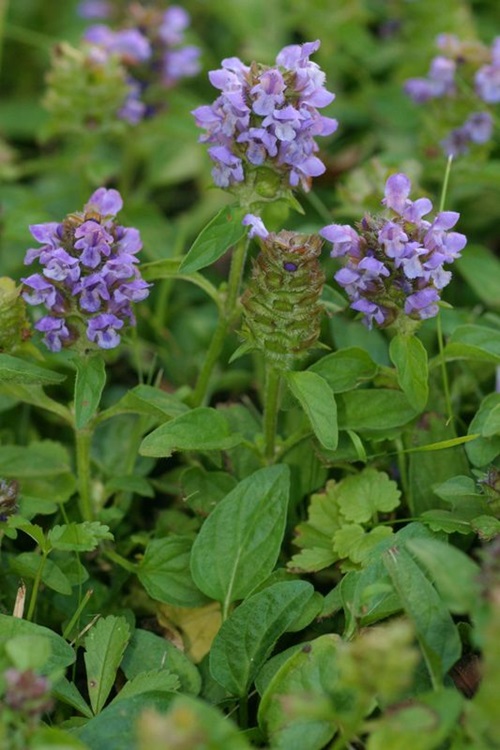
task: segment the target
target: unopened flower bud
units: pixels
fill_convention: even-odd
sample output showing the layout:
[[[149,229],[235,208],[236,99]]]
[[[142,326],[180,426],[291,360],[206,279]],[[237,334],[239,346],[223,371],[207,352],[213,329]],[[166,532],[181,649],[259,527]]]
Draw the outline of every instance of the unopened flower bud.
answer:
[[[319,339],[321,317],[324,310],[319,301],[325,278],[319,264],[322,241],[318,235],[304,235],[286,231],[269,234],[257,216],[244,222],[253,225],[252,236],[259,235],[261,250],[253,265],[252,275],[242,299],[244,314],[243,336],[264,353],[266,359],[279,369],[290,369],[294,361],[305,356]]]

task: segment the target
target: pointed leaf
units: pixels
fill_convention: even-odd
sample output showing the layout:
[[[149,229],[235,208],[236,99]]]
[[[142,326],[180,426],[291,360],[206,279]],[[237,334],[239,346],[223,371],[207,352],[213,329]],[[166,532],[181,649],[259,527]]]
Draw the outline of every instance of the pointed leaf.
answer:
[[[160,539],[154,539],[149,542],[146,548],[143,559],[137,570],[137,576],[151,598],[157,601],[170,603],[178,606],[195,607],[206,603],[207,599],[194,583],[189,569],[192,541],[190,537],[173,535],[172,536]]]
[[[75,382],[74,398],[75,410],[75,425],[77,429],[82,429],[95,414],[98,408],[106,380],[105,364],[103,358],[98,354],[84,358],[77,357],[74,361],[77,372]]]
[[[65,376],[53,371],[46,369],[27,361],[4,353],[0,353],[0,383],[15,383],[25,385],[46,385],[59,383],[65,380]]]
[[[140,446],[139,453],[144,456],[159,457],[169,457],[174,451],[189,450],[207,451],[212,450],[226,450],[239,444],[242,440],[242,436],[232,433],[228,422],[220,411],[207,407],[198,407],[165,423],[145,437]]]
[[[244,696],[261,668],[270,654],[277,640],[297,618],[298,613],[308,602],[315,592],[312,585],[304,581],[289,581],[275,584],[250,597],[237,608],[223,624],[214,641],[210,655],[210,669],[213,677],[233,695]]]
[[[200,233],[189,250],[180,267],[180,271],[186,273],[193,273],[215,262],[232,246],[238,242],[246,233],[246,228],[241,224],[245,211],[235,206],[226,206],[218,213]]]
[[[383,554],[383,561],[407,615],[414,623],[416,632],[431,679],[435,688],[439,687],[448,671],[458,659],[461,653],[461,644],[458,631],[445,605],[433,586],[407,551],[394,545]]]
[[[301,405],[309,420],[314,433],[322,445],[329,450],[336,450],[338,443],[337,408],[334,395],[326,380],[315,372],[308,371],[290,372],[286,375],[290,389]]]
[[[74,523],[56,525],[48,532],[48,541],[53,549],[68,551],[92,551],[98,546],[101,541],[113,539],[113,534],[109,531],[109,527],[98,522],[90,522]]]
[[[130,628],[124,617],[107,616],[109,617],[99,619],[89,632],[85,640],[85,651],[84,658],[86,667],[88,691],[92,708],[96,715],[101,711],[115,682],[116,674],[131,636]]]
[[[232,601],[242,599],[270,574],[278,558],[285,529],[289,489],[289,469],[284,465],[263,468],[242,481],[219,503],[203,525],[193,546],[191,560],[191,569],[194,581],[205,594],[222,603],[224,612]]]
[[[391,341],[389,351],[391,359],[396,368],[399,384],[406,396],[410,405],[418,411],[422,411],[427,403],[429,390],[428,383],[428,363],[427,352],[421,341],[416,336],[406,336],[398,333]]]

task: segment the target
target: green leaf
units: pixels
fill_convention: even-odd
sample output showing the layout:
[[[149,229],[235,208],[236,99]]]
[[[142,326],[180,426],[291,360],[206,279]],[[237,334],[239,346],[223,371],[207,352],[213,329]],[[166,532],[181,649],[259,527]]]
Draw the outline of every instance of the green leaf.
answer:
[[[74,362],[77,372],[75,382],[74,396],[75,416],[75,425],[77,429],[82,429],[96,413],[106,381],[106,375],[104,359],[98,354],[86,358],[80,357],[75,357]]]
[[[500,454],[500,435],[493,434],[486,436],[483,433],[484,425],[487,425],[490,419],[495,420],[491,415],[496,413],[497,406],[500,406],[500,393],[491,393],[482,402],[479,409],[473,418],[469,426],[468,434],[473,434],[480,433],[481,437],[466,445],[465,450],[469,459],[474,466],[479,467],[486,466],[494,461],[496,457]]]
[[[195,240],[180,266],[180,271],[187,273],[193,273],[215,262],[232,246],[245,236],[247,230],[241,223],[246,210],[233,206],[226,206],[206,225]]]
[[[446,360],[463,359],[469,359],[480,361],[496,363],[500,363],[500,331],[490,327],[474,325],[463,325],[456,328],[450,337],[449,341],[444,350],[443,354]]]
[[[310,372],[314,372],[324,379],[334,393],[340,393],[351,390],[374,377],[378,369],[378,365],[374,362],[366,351],[357,347],[349,347],[323,357],[307,369]]]
[[[73,425],[74,419],[72,412],[67,407],[46,395],[42,387],[38,385],[26,385],[10,383],[0,384],[0,393],[5,396],[15,399],[24,403],[33,405],[57,415],[69,425]]]
[[[498,292],[500,285],[500,261],[490,250],[485,247],[478,245],[473,245],[467,244],[467,251],[456,261],[455,266],[460,273],[478,296],[480,300],[486,304],[488,308],[500,308],[500,300]]]
[[[141,274],[145,281],[155,281],[161,279],[176,279],[189,282],[199,287],[220,307],[221,299],[215,287],[206,279],[200,274],[187,271],[183,268],[183,272],[181,272],[181,260],[174,258],[170,258],[151,262],[149,263],[141,264]]]
[[[121,665],[121,669],[130,681],[144,672],[165,669],[178,677],[183,692],[197,695],[201,688],[201,678],[197,669],[184,653],[174,646],[169,640],[142,629],[136,629],[124,655]]]
[[[131,696],[150,691],[159,691],[174,692],[178,690],[180,685],[179,678],[174,674],[165,669],[158,669],[156,670],[144,671],[131,680],[127,682],[119,692],[113,702],[115,703]]]
[[[340,429],[359,431],[364,430],[385,430],[404,425],[413,419],[417,413],[404,394],[396,390],[386,389],[369,389],[364,390],[352,391],[338,396],[338,420]]]
[[[89,750],[88,745],[82,743],[73,735],[67,731],[55,727],[41,726],[34,731],[30,738],[30,750]]]
[[[219,503],[203,525],[193,546],[191,561],[191,569],[194,581],[205,594],[223,604],[223,611],[227,611],[229,604],[246,596],[271,573],[277,561],[285,529],[289,490],[289,467],[279,465],[261,469],[243,480]]]
[[[334,721],[335,710],[330,711],[332,718],[329,720],[307,715],[307,709],[315,703],[324,701],[326,697],[336,699],[341,692],[339,688],[339,670],[337,666],[337,656],[339,636],[333,635],[324,635],[308,643],[294,653],[282,664],[268,684],[259,707],[258,716],[259,725],[270,739],[272,748],[278,750],[320,750],[326,746],[333,736],[337,728]],[[293,701],[294,697],[302,702],[306,696],[307,703],[304,711],[303,704],[298,702],[296,708]]]
[[[49,588],[63,595],[71,595],[72,588],[68,579],[58,566],[51,559],[43,559],[40,555],[34,552],[25,552],[9,558],[9,568],[16,574],[22,578],[34,579],[37,575],[42,565],[41,581]]]
[[[440,509],[421,512],[420,519],[434,531],[443,531],[449,534],[453,533],[470,534],[471,530],[470,522],[466,519],[461,518],[452,511]]]
[[[58,700],[70,706],[87,718],[89,719],[93,717],[92,711],[73,682],[70,682],[66,677],[62,677],[52,689],[53,696]]]
[[[496,436],[500,436],[500,404],[496,404],[489,412],[483,424],[482,429],[482,434],[485,438]]]
[[[60,525],[56,525],[48,532],[48,539],[53,549],[68,551],[93,551],[103,540],[113,540],[113,534],[109,531],[109,527],[98,522],[90,522],[86,521],[81,523],[72,523]]]
[[[461,644],[458,631],[447,609],[433,586],[407,551],[395,545],[383,553],[383,561],[408,617],[413,621],[416,633],[435,690],[441,685],[446,674],[461,655]]]
[[[450,611],[456,614],[470,613],[476,604],[479,597],[478,584],[480,569],[465,553],[449,544],[436,539],[420,539],[406,541],[406,547],[430,575],[431,578],[443,601]]]
[[[12,638],[20,636],[37,636],[42,637],[48,641],[50,649],[50,656],[43,666],[39,668],[41,673],[45,675],[50,675],[53,673],[64,669],[75,661],[76,656],[74,651],[68,643],[60,636],[50,629],[17,617],[12,617],[8,615],[0,614],[0,641],[6,641]]]
[[[481,515],[471,520],[471,527],[475,533],[477,533],[480,539],[484,541],[489,541],[495,539],[500,533],[500,520],[492,516],[486,515]]]
[[[20,478],[24,479],[30,477],[51,476],[71,472],[71,467],[68,452],[59,442],[48,441],[34,442],[27,446],[20,446],[8,445],[0,446],[0,476],[7,478]]]
[[[255,677],[269,656],[277,640],[297,618],[298,611],[307,605],[314,592],[312,585],[303,580],[277,583],[252,596],[241,604],[222,625],[213,643],[210,655],[210,669],[213,677],[233,695],[245,696]]]
[[[198,407],[165,423],[145,437],[139,449],[140,455],[156,457],[169,457],[174,451],[191,450],[205,451],[214,450],[226,450],[237,445],[242,441],[242,437],[231,432],[230,425],[221,412],[215,409],[207,407]]]
[[[406,396],[411,406],[417,411],[421,411],[425,408],[428,398],[429,391],[428,384],[428,363],[427,352],[421,341],[416,336],[406,336],[398,333],[390,342],[389,353],[392,361],[396,368],[399,384]]]
[[[73,730],[86,745],[93,750],[137,750],[137,742],[136,727],[140,715],[147,710],[163,713],[167,710],[176,694],[155,691],[135,695],[120,701],[114,701],[98,715],[86,723],[81,729]]]
[[[151,598],[178,606],[189,607],[201,606],[207,602],[206,598],[196,586],[190,572],[189,565],[191,554],[192,541],[190,537],[173,535],[165,538],[151,540],[146,547],[143,559],[137,569],[137,576]]]
[[[309,371],[290,372],[285,375],[290,389],[301,405],[309,420],[316,436],[322,445],[329,450],[336,450],[338,443],[337,410],[335,399],[332,391],[326,380],[315,372]]]
[[[15,383],[25,385],[47,385],[59,383],[65,380],[65,376],[50,370],[46,369],[27,361],[4,353],[0,353],[0,383]]]
[[[378,526],[366,532],[360,524],[346,524],[334,534],[332,545],[336,555],[342,558],[346,558],[357,565],[363,565],[370,557],[372,550],[384,539],[393,536],[393,532],[391,528],[386,526]]]
[[[95,714],[100,713],[115,682],[116,674],[131,635],[129,626],[124,617],[107,616],[109,617],[99,619],[89,632],[85,639],[85,651],[84,658],[86,667],[88,691],[91,705]]]
[[[337,498],[337,502],[343,515],[347,520],[361,524],[369,522],[379,512],[384,513],[392,511],[399,505],[401,494],[395,482],[391,480],[385,472],[380,472],[372,468],[367,468],[358,474],[347,476],[339,484]]]
[[[12,637],[7,640],[5,644],[5,650],[11,661],[14,667],[21,671],[30,670],[38,671],[43,668],[49,659],[51,654],[51,643],[44,635],[21,635]]]

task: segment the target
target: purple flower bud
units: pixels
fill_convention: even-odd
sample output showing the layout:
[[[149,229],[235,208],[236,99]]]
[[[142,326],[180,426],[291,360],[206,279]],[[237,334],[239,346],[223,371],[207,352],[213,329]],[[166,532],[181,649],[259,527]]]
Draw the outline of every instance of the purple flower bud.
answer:
[[[387,179],[385,189],[385,197],[382,201],[383,204],[392,209],[397,213],[401,215],[406,207],[408,197],[411,187],[411,183],[408,177],[402,173],[395,174]]]
[[[476,74],[475,79],[475,87],[478,95],[485,103],[494,104],[500,102],[500,63],[493,65],[486,65],[480,68]]]
[[[84,209],[85,213],[90,213],[95,212],[99,213],[102,217],[109,218],[115,217],[117,213],[119,213],[123,206],[123,201],[118,191],[114,189],[98,188],[91,196],[88,202],[85,204]]]
[[[269,233],[264,224],[261,218],[255,215],[251,214],[246,214],[242,221],[242,225],[250,227],[248,234],[250,238],[257,236],[264,239],[269,235]]]

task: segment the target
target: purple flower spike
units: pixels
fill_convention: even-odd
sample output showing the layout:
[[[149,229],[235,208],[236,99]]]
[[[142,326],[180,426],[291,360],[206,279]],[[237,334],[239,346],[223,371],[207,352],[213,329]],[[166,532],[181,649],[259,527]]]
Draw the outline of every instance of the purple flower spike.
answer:
[[[402,315],[417,321],[435,316],[439,310],[440,291],[451,281],[451,272],[444,269],[442,265],[455,261],[466,244],[465,236],[452,230],[459,218],[459,214],[452,211],[444,211],[437,214],[432,222],[423,219],[432,209],[432,203],[426,197],[413,201],[409,197],[412,184],[406,174],[401,173],[390,176],[386,183],[383,204],[387,208],[385,215],[364,217],[357,227],[358,231],[347,225],[331,224],[318,233],[333,244],[331,256],[343,258],[344,265],[335,275],[335,280],[343,287],[349,298],[351,308],[363,314],[363,320],[368,327],[375,325],[384,327],[393,324]],[[386,212],[392,213],[389,220]]]
[[[217,164],[212,173],[217,186],[231,188],[244,180],[257,167],[266,166],[278,174],[285,188],[301,186],[306,191],[310,189],[312,178],[323,174],[325,166],[316,154],[319,150],[314,137],[331,135],[339,125],[335,119],[321,116],[318,110],[332,102],[335,96],[324,88],[325,75],[316,63],[310,61],[309,56],[319,48],[319,41],[300,45],[292,45],[283,49],[277,56],[275,66],[266,66],[255,63],[248,67],[237,58],[229,58],[222,61],[222,69],[209,71],[209,81],[221,92],[212,105],[199,107],[192,112],[198,126],[205,131],[199,141],[211,144],[208,153]]]
[[[23,297],[29,305],[44,305],[51,314],[42,318],[34,327],[45,334],[43,341],[50,350],[55,352],[77,343],[86,334],[85,350],[90,344],[105,349],[113,348],[119,344],[121,337],[117,332],[136,323],[130,303],[142,301],[148,296],[150,285],[141,278],[136,255],[143,246],[137,229],[118,225],[113,219],[123,206],[120,194],[114,189],[100,188],[94,192],[81,213],[70,214],[61,224],[51,223],[31,227],[32,235],[44,245],[38,250],[28,250],[26,257],[27,263],[37,258],[43,270],[24,279]]]

